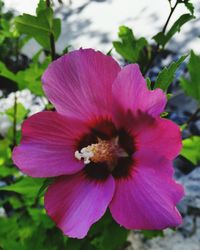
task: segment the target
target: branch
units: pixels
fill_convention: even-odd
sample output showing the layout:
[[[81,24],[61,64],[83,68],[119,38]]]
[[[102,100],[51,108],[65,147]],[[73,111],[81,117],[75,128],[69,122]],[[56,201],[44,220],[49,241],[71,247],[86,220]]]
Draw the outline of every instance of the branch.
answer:
[[[170,6],[171,10],[169,15],[164,26],[162,30],[162,31],[164,34],[168,25],[172,15],[177,6],[179,2],[178,0],[177,0],[173,8],[170,3]]]
[[[14,107],[13,122],[13,147],[16,146],[16,127],[17,123],[16,125],[17,121],[16,122],[17,118],[17,97],[15,92],[14,103]]]
[[[49,34],[50,47],[51,59],[53,61],[54,61],[56,57],[55,41],[54,34],[52,32]],[[51,6],[50,0],[46,0],[46,4],[47,8],[50,8]]]
[[[152,65],[156,57],[159,55],[160,51],[159,52],[160,48],[160,44],[158,43],[157,42],[155,50],[144,72],[145,76],[146,74],[147,73],[149,69]],[[172,8],[171,3],[171,1],[169,1],[170,5],[170,12],[168,17],[165,23],[161,32],[165,33],[168,25],[173,13],[174,13],[174,11],[176,8],[179,2],[179,0],[177,0],[174,6]]]
[[[51,6],[50,0],[46,0],[46,6],[49,7]]]

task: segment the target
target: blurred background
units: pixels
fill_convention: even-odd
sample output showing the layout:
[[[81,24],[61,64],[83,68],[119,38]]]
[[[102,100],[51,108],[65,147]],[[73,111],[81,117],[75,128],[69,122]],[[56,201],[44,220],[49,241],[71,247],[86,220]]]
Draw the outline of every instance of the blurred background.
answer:
[[[55,57],[81,47],[86,48],[90,47],[112,55],[123,65],[136,62],[140,64],[141,68],[151,87],[161,87],[159,80],[166,81],[167,86],[162,89],[167,92],[169,99],[165,116],[180,125],[183,138],[183,149],[180,156],[174,161],[175,175],[176,180],[184,185],[186,195],[178,207],[184,218],[183,224],[176,230],[168,229],[163,231],[135,231],[128,233],[113,223],[109,216],[104,218],[101,223],[94,227],[87,238],[82,241],[68,239],[62,235],[45,214],[43,207],[43,194],[48,184],[47,180],[34,179],[24,176],[13,165],[11,158],[11,152],[14,145],[18,144],[21,136],[21,123],[29,116],[44,109],[49,110],[54,109],[46,98],[42,90],[40,77],[52,59],[52,50],[46,42],[49,38],[39,30],[37,35],[23,24],[23,13],[35,16],[40,25],[40,12],[45,10],[45,1],[29,0],[0,0],[0,249],[7,250],[29,250],[33,249],[42,250],[61,250],[65,249],[74,250],[166,250],[200,250],[200,114],[200,14],[200,0],[181,0],[177,1],[163,0],[65,0],[52,2],[53,18],[60,19],[56,29],[48,31],[54,35],[55,49]],[[155,37],[160,31],[165,35],[164,40]]]
[[[76,0],[72,1],[68,0],[63,0],[63,5],[61,6],[55,2],[55,14],[62,18],[62,32],[57,44],[58,51],[62,51],[66,43],[71,44],[74,48],[85,47],[97,48],[106,53],[111,47],[111,42],[117,38],[117,33],[119,25],[125,25],[134,28],[134,33],[137,37],[144,36],[150,41],[154,34],[160,30],[168,17],[169,5],[167,0],[154,0],[153,2],[148,0],[142,0],[138,1],[134,0]],[[180,33],[176,34],[167,47],[179,53],[186,52],[191,49],[196,51],[200,51],[200,45],[198,37],[199,33],[200,17],[200,4],[199,0],[194,0],[193,3],[195,10],[196,19],[185,25]],[[28,2],[25,0],[5,0],[5,7],[8,9],[12,9],[20,14],[25,13],[34,14],[37,6],[37,1],[29,0]],[[176,9],[170,22],[173,23],[179,16],[185,12],[185,8],[183,5],[179,5]],[[37,44],[31,44],[31,51],[29,48],[25,48],[26,53],[33,53],[37,51]]]
[[[170,10],[169,5],[167,0],[155,0],[152,2],[148,0],[142,0],[138,1],[134,0],[74,0],[63,0],[63,5],[61,5],[57,2],[54,3],[56,15],[62,18],[62,32],[56,46],[60,52],[64,49],[67,43],[75,48],[84,47],[88,47],[97,48],[105,53],[110,50],[112,41],[116,40],[117,36],[118,26],[125,25],[131,27],[137,37],[143,36],[150,41],[153,36],[162,28],[168,16]],[[198,52],[200,51],[200,44],[198,39],[200,22],[200,0],[193,0],[192,2],[195,8],[195,13],[196,19],[187,24],[182,28],[181,33],[177,33],[170,42],[167,47],[179,53],[184,53],[189,51],[192,49]],[[37,0],[28,0],[28,4],[26,0],[4,0],[6,9],[11,9],[20,14],[24,13],[35,14],[35,10],[38,4]],[[185,5],[179,5],[176,9],[170,21],[171,25],[181,14],[185,13]],[[24,48],[27,54],[34,53],[36,52],[38,47],[36,43],[32,43],[31,45]]]

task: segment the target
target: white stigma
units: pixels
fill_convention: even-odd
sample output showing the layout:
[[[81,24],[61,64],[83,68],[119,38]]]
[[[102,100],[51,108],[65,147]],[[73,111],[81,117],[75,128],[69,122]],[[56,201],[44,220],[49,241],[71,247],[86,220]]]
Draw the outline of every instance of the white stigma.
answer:
[[[108,141],[99,139],[98,137],[98,143],[93,144],[89,145],[88,146],[83,148],[79,151],[75,151],[75,158],[79,160],[83,160],[85,164],[89,164],[91,161],[95,163],[102,162],[107,162],[109,166],[113,166],[116,165],[117,159],[119,157],[128,157],[128,155],[126,151],[118,145],[118,142],[119,138],[117,137]]]
[[[77,158],[79,160],[83,159],[84,163],[84,164],[88,164],[92,161],[89,160],[94,156],[94,153],[88,148],[82,148],[79,153],[79,151],[75,151],[75,158]]]

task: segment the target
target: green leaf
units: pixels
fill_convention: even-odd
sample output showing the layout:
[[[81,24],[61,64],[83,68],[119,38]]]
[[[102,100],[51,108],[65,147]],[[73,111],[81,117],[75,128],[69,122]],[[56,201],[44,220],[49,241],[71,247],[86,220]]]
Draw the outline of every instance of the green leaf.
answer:
[[[40,12],[46,9],[46,1],[44,0],[40,0],[37,6],[36,10],[36,14],[39,15]]]
[[[30,15],[28,14],[24,14],[15,18],[15,26],[19,33],[28,35],[32,37],[44,48],[48,50],[50,50],[50,41],[49,37],[51,33],[54,35],[55,40],[57,40],[60,34],[61,30],[61,24],[60,19],[54,19],[53,16],[53,10],[49,7],[43,8],[43,3],[41,3],[37,10],[37,16]]]
[[[8,237],[9,235],[10,239],[14,240],[17,236],[16,232],[17,232],[18,229],[16,221],[16,217],[13,217],[8,219],[6,218],[0,218],[0,229],[1,227],[0,234],[0,247],[2,243],[6,238],[8,241]]]
[[[0,157],[0,177],[4,177],[2,178],[9,176],[13,175],[11,176],[13,176],[17,173],[17,169],[13,166],[8,166],[1,164],[2,162],[2,154]],[[1,151],[0,153],[1,155]]]
[[[103,235],[101,243],[100,242],[101,248],[99,249],[103,250],[106,249],[113,250],[118,249],[123,246],[127,239],[128,234],[128,230],[127,230],[120,226],[116,223],[115,224],[114,219],[106,228]],[[115,236],[115,240],[112,240],[113,236],[114,234]]]
[[[48,186],[54,182],[52,181],[54,181],[52,177],[51,179],[49,178],[47,179],[45,179],[43,183],[38,192],[37,197],[41,197],[44,193]]]
[[[190,12],[193,16],[194,12],[194,7],[192,3],[188,1],[186,2],[184,2],[184,3],[186,7]]]
[[[157,78],[155,82],[154,88],[160,88],[165,91],[167,91],[168,88],[171,83],[173,82],[176,70],[177,70],[182,63],[186,58],[189,55],[185,55],[181,57],[176,62],[172,62],[171,64],[168,68],[166,67],[159,73]]]
[[[4,63],[0,62],[0,75],[5,77],[17,83],[19,89],[21,90],[27,88],[34,94],[40,96],[44,96],[44,93],[42,87],[41,80],[41,76],[49,64],[51,60],[50,61],[50,57],[46,57],[43,62],[39,62],[39,58],[41,51],[40,51],[33,57],[33,61],[26,70],[18,71],[17,74],[12,73],[10,70],[8,70]]]
[[[180,32],[181,27],[186,23],[191,20],[195,18],[193,15],[189,14],[184,14],[180,16],[172,26],[169,31],[168,31],[166,35],[162,32],[160,32],[152,38],[154,39],[154,40],[164,48],[165,46],[174,35],[178,32]]]
[[[160,116],[163,117],[161,118],[167,117],[169,113],[167,112],[163,112],[163,114],[162,112]]]
[[[7,139],[9,139],[12,145],[13,143],[13,127],[10,127],[7,132],[6,137],[7,135]],[[21,130],[17,130],[16,133],[15,137],[16,141],[17,146],[20,142],[21,138]]]
[[[148,89],[151,90],[151,81],[149,77],[147,77],[146,80]]]
[[[70,239],[67,241],[67,249],[74,250],[79,250],[83,249],[81,248],[84,243],[82,242],[86,240],[77,240],[72,238],[68,238]]]
[[[59,37],[61,32],[61,20],[57,18],[53,19],[53,26],[52,27],[55,39],[56,41]]]
[[[41,16],[40,17],[36,17],[28,14],[24,14],[21,16],[16,17],[15,22],[16,27],[20,34],[26,34],[35,38],[36,41],[43,47],[47,49],[49,49],[50,48],[49,39],[50,28],[47,20]]]
[[[11,151],[10,146],[9,148],[10,143],[8,139],[2,139],[4,140],[0,140],[0,166],[2,166],[10,159],[11,155]],[[2,171],[4,170],[0,167],[0,176],[5,175],[6,170]]]
[[[111,215],[107,212],[103,218],[93,226],[89,233],[89,238],[90,236],[93,240],[92,239],[91,244],[96,247],[95,248],[99,250],[103,250],[107,249],[112,250],[120,249],[126,242],[129,231],[119,225],[113,220]],[[115,240],[113,240],[113,235],[115,235]]]
[[[21,103],[17,103],[16,108],[16,115],[14,109],[15,109],[14,106],[10,108],[6,111],[6,113],[10,118],[13,122],[14,119],[14,116],[16,116],[16,123],[18,124],[22,122],[26,116],[28,112],[25,108]]]
[[[45,228],[49,229],[54,227],[54,222],[49,218],[51,217],[48,217],[44,209],[32,208],[28,208],[28,211],[35,224],[35,225],[39,226],[40,224]]]
[[[181,150],[181,155],[186,158],[186,159],[190,161],[195,165],[200,162],[200,137],[198,136],[192,136],[191,138],[185,139],[182,141],[183,145],[182,152]]]
[[[10,22],[1,16],[0,21],[0,44],[4,44],[2,43],[4,42],[6,38],[13,38],[13,35],[11,31],[10,33]]]
[[[48,57],[46,57],[44,61],[41,63],[36,60],[33,61],[26,70],[20,71],[17,74],[17,81],[19,89],[21,90],[25,88],[27,88],[34,94],[40,96],[44,96],[44,92],[43,92],[41,80],[41,76],[49,64],[50,62],[50,58]]]
[[[106,54],[106,55],[111,56],[112,56],[112,52],[113,48],[111,48]]]
[[[10,196],[9,198],[9,202],[12,206],[13,209],[17,209],[23,207],[24,205],[20,199],[18,197],[14,196]]]
[[[7,69],[6,65],[2,62],[0,62],[0,75],[13,81],[16,82],[16,75],[13,73],[8,69]]]
[[[142,232],[145,238],[150,239],[157,237],[164,237],[164,234],[162,230],[142,230]]]
[[[40,188],[44,181],[44,179],[40,178],[23,177],[23,178],[16,182],[16,183],[6,186],[0,187],[0,190],[10,191],[15,192],[24,196],[25,199],[35,199],[38,193]]]
[[[62,52],[62,54],[67,54],[68,53],[70,48],[71,48],[71,45],[67,45]]]
[[[150,239],[157,237],[164,237],[164,234],[162,230],[142,230],[142,232],[145,237],[145,238]]]
[[[188,95],[194,98],[200,102],[200,56],[196,55],[192,50],[191,52],[190,59],[187,66],[189,73],[190,77],[189,79],[181,78],[180,80],[180,84],[186,93]]]
[[[118,35],[121,41],[115,41],[114,40],[113,45],[116,50],[122,57],[128,61],[133,63],[138,61],[140,54],[144,48],[144,47],[148,45],[148,44],[146,39],[142,37],[143,38],[136,39],[131,29],[125,26],[121,26],[120,28],[119,26],[119,31]]]

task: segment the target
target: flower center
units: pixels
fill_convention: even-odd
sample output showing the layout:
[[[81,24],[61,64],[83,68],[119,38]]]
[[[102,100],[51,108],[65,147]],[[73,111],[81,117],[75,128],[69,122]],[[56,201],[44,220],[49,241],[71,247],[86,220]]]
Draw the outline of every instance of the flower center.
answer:
[[[128,157],[127,153],[124,149],[120,147],[118,142],[120,137],[116,137],[109,140],[103,140],[99,138],[98,139],[98,143],[92,144],[82,148],[79,153],[79,151],[75,151],[75,156],[78,160],[82,160],[83,158],[84,164],[89,164],[92,160],[92,162],[97,163],[105,162],[107,163],[110,170],[112,171],[116,165],[119,157]]]

